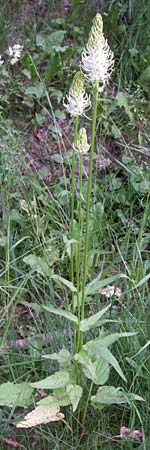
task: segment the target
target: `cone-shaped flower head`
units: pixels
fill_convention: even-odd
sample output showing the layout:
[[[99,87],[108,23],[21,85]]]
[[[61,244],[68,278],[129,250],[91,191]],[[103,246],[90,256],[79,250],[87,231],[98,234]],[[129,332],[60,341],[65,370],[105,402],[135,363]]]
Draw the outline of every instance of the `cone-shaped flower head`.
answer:
[[[87,141],[87,135],[86,130],[85,128],[81,128],[79,131],[78,138],[75,146],[75,150],[80,153],[84,154],[88,152],[90,146],[89,145]]]
[[[103,21],[101,15],[98,13],[93,21],[93,25],[91,30],[87,44],[82,54],[82,58],[81,67],[86,79],[93,83],[98,82],[100,83],[100,90],[103,90],[111,75],[114,65],[114,56],[112,51],[111,51],[107,41],[104,36],[103,31]]]
[[[64,103],[64,105],[72,116],[79,116],[83,115],[85,110],[91,106],[90,97],[86,94],[84,86],[84,78],[83,74],[79,71],[75,75],[71,86],[69,91],[69,95],[67,96],[66,97],[68,103]]]

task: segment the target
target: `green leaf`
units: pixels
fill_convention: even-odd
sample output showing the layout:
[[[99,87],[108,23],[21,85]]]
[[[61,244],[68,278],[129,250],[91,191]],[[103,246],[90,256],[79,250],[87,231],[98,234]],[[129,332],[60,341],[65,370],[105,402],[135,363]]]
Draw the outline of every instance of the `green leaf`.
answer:
[[[23,262],[31,267],[32,270],[44,276],[50,276],[51,272],[50,269],[48,265],[44,260],[44,259],[40,257],[35,255],[36,254],[31,254],[23,258]]]
[[[108,306],[107,304],[107,306],[97,313],[88,318],[81,321],[80,324],[80,329],[83,333],[84,332],[95,326],[96,326],[96,324],[103,315],[107,312],[111,305],[110,303]]]
[[[71,292],[75,292],[77,291],[73,284],[73,283],[62,277],[56,274],[52,274],[51,277],[56,282],[59,284],[59,283],[64,285],[69,288]]]
[[[88,284],[87,285],[85,289],[85,295],[87,296],[92,295],[98,292],[99,292],[99,290],[108,285],[116,281],[117,281],[122,278],[126,278],[128,277],[124,274],[119,274],[112,276],[102,280],[98,279],[101,277],[99,276],[93,280]]]
[[[116,102],[118,107],[122,107],[126,110],[125,111],[131,121],[133,118],[133,114],[130,108],[129,101],[129,97],[127,93],[123,92],[118,92],[116,98]]]
[[[99,384],[101,385],[107,382],[109,375],[109,364],[101,357],[97,357],[95,361],[93,362],[88,353],[87,351],[81,350],[79,354],[75,354],[74,358],[78,363],[82,365],[82,369],[85,376],[93,381],[94,384]]]
[[[60,371],[56,372],[52,375],[43,379],[38,382],[30,383],[30,386],[34,388],[41,389],[55,389],[64,387],[68,385],[70,381],[70,376],[68,372],[66,371]]]
[[[50,395],[46,397],[41,399],[37,404],[40,405],[59,406],[66,406],[70,404],[71,403],[69,398],[66,394],[65,390],[63,389],[62,388],[63,394],[58,394]]]
[[[77,325],[78,321],[77,317],[70,312],[68,311],[66,311],[60,308],[56,308],[52,306],[50,306],[42,305],[41,308],[47,311],[56,315],[61,316],[67,319],[76,323]]]
[[[103,386],[98,389],[97,394],[91,397],[91,402],[95,404],[105,404],[110,405],[115,403],[118,404],[130,403],[132,401],[143,401],[143,398],[139,396],[132,393],[129,393],[129,394],[119,388],[116,388],[112,386]]]
[[[76,354],[75,354],[74,358],[78,363],[82,365],[83,371],[86,377],[92,380],[96,377],[96,369],[87,351],[81,350],[80,353]]]
[[[0,385],[0,406],[8,406],[13,407],[17,406],[22,407],[26,407],[32,403],[32,396],[33,390],[27,383],[23,383],[15,384],[10,382],[6,382],[6,383]]]
[[[33,95],[34,96],[38,99],[40,99],[45,96],[45,90],[43,82],[36,82],[36,84],[31,86],[26,89],[24,94],[27,96],[29,95]]]
[[[77,408],[79,402],[82,395],[83,389],[78,385],[73,385],[71,384],[67,386],[66,391],[67,394],[73,407],[73,412],[75,412]]]
[[[109,365],[107,361],[105,361],[105,359],[101,357],[102,358],[97,358],[97,359],[94,363],[95,368],[96,370],[96,374],[93,380],[94,383],[98,385],[102,385],[106,383],[108,381],[110,370]]]
[[[103,347],[99,349],[99,355],[100,355],[113,367],[120,376],[125,382],[127,381],[118,362],[111,352],[105,347]]]
[[[125,332],[121,333],[115,333],[107,335],[104,335],[102,332],[99,337],[92,341],[90,341],[86,344],[85,345],[86,348],[90,349],[93,353],[98,355],[99,351],[99,348],[103,346],[106,347],[108,347],[123,337],[129,337],[134,336],[138,333],[136,332]]]
[[[61,349],[58,353],[54,353],[46,355],[43,355],[43,358],[53,360],[55,360],[61,363],[63,362],[70,361],[71,361],[71,357],[72,358],[70,353],[67,349],[63,348],[65,349]]]

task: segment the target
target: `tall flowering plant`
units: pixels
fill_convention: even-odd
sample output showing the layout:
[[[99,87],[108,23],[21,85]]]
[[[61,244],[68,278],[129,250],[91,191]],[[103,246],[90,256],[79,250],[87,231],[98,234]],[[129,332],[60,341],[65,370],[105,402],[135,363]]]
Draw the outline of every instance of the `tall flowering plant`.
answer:
[[[123,337],[134,335],[126,332],[109,334],[103,327],[110,321],[104,318],[110,307],[110,303],[96,313],[85,318],[85,306],[86,296],[95,293],[102,287],[108,284],[106,279],[103,284],[98,277],[87,285],[87,262],[89,246],[89,221],[92,179],[92,172],[93,154],[95,142],[97,110],[98,100],[109,81],[114,67],[114,56],[103,33],[103,23],[101,15],[97,13],[93,23],[89,38],[81,57],[80,71],[76,73],[64,104],[74,121],[74,141],[72,147],[72,153],[70,225],[70,240],[71,244],[70,267],[72,301],[70,309],[55,308],[51,306],[42,305],[42,309],[67,319],[73,326],[74,345],[73,352],[63,348],[56,353],[45,355],[47,359],[57,361],[59,370],[46,378],[34,383],[28,383],[31,389],[46,389],[53,391],[50,395],[38,401],[38,406],[26,416],[22,421],[17,424],[17,428],[26,428],[51,421],[64,420],[64,415],[60,411],[60,407],[71,405],[74,414],[78,410],[78,422],[84,425],[89,402],[95,407],[102,408],[113,403],[124,404],[141,398],[131,393],[129,394],[122,389],[107,384],[111,366],[125,383],[126,379],[118,362],[108,347]],[[89,152],[89,164],[87,196],[84,202],[86,208],[85,223],[83,223],[82,210],[83,192],[82,187],[83,155]],[[76,155],[78,155],[79,163],[79,181],[77,239],[74,235],[75,183],[74,171]],[[80,128],[79,120],[92,105],[91,138],[89,144],[85,127]],[[89,340],[85,338],[96,326],[100,331],[98,337]],[[93,94],[91,99],[85,90],[84,79],[92,84]]]

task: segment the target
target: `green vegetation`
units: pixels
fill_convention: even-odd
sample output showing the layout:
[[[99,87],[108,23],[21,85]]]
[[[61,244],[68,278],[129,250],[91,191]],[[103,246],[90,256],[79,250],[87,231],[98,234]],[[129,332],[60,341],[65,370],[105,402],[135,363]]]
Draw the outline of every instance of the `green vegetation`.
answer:
[[[1,185],[0,202],[0,323],[1,327],[0,340],[1,379],[0,390],[0,449],[17,448],[31,450],[77,450],[81,449],[128,450],[149,450],[150,444],[149,430],[150,412],[149,376],[150,372],[149,351],[150,337],[149,288],[150,276],[149,245],[150,213],[149,129],[150,35],[149,29],[150,9],[149,0],[117,1],[102,0],[99,12],[99,2],[63,1],[26,1],[12,0],[11,4],[6,0],[2,5],[0,16],[1,33],[0,42],[0,136],[0,181]],[[82,118],[70,116],[64,107],[74,75],[78,71],[83,49],[87,41],[93,18],[100,12],[104,18],[104,33],[115,56],[115,67],[107,88],[102,93],[98,93],[99,84],[93,85],[85,81],[85,87],[92,100],[93,116],[89,109]],[[34,423],[34,428],[22,429],[20,425],[26,416],[29,424]],[[90,153],[77,151],[84,143],[86,149],[91,142]],[[19,44],[20,48],[12,47]]]

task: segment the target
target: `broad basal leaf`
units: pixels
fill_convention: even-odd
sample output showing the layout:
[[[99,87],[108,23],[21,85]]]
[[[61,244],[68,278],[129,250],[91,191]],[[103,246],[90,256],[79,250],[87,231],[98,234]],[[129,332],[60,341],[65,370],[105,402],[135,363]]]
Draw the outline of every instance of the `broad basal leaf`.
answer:
[[[77,408],[79,402],[82,395],[83,390],[81,386],[77,385],[73,385],[71,384],[67,386],[66,391],[67,394],[73,407],[73,412],[75,412]]]
[[[14,407],[16,406],[25,407],[31,404],[32,402],[32,396],[33,390],[28,384],[24,383],[15,384],[10,382],[8,382],[0,385],[0,406],[7,406]]]
[[[23,421],[19,422],[16,426],[18,428],[28,428],[42,424],[45,424],[49,422],[58,421],[63,419],[65,415],[59,412],[60,410],[59,406],[42,406],[40,405],[30,412],[25,416]]]
[[[38,382],[30,383],[30,386],[34,388],[41,389],[55,389],[64,387],[68,385],[70,381],[70,376],[68,372],[66,371],[60,371],[56,372],[50,376],[45,378],[46,379],[41,380]]]
[[[105,404],[110,405],[115,403],[120,404],[129,403],[132,401],[137,401],[135,400],[143,401],[142,397],[139,396],[134,394],[130,393],[129,394],[119,388],[116,388],[112,386],[102,386],[104,387],[100,387],[95,395],[91,397],[91,402],[95,404]]]
[[[95,326],[96,324],[103,315],[107,312],[111,305],[110,304],[108,305],[97,313],[86,319],[82,320],[81,319],[80,325],[80,329],[83,333],[84,332]]]

